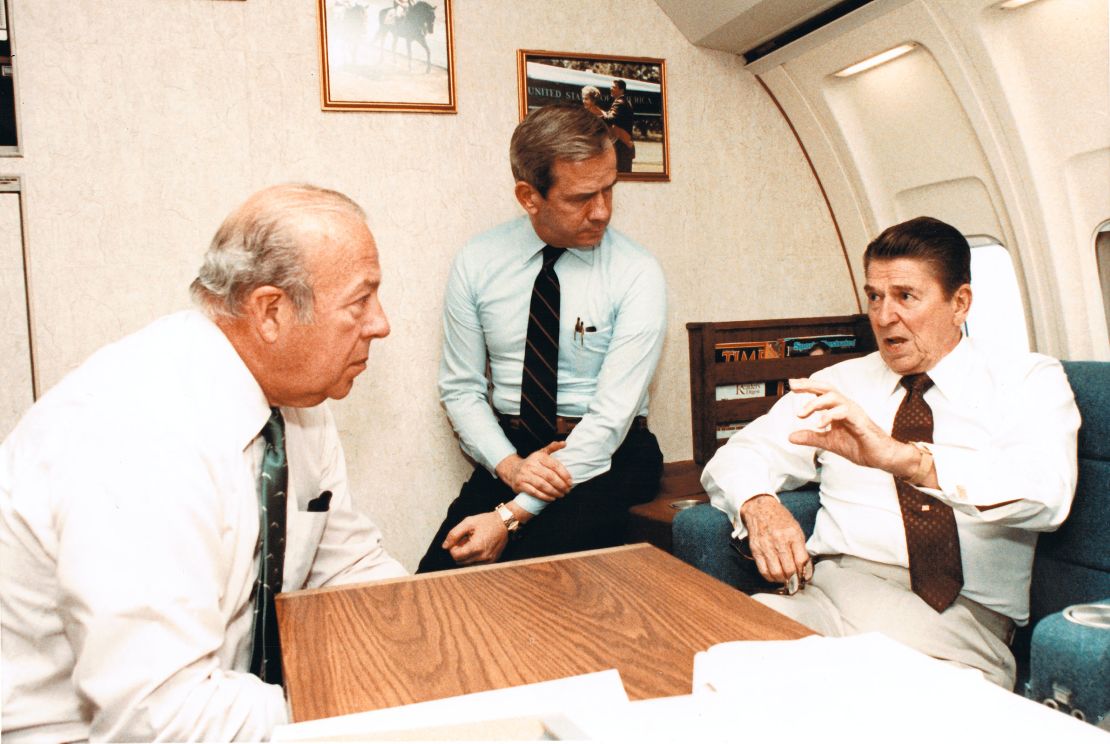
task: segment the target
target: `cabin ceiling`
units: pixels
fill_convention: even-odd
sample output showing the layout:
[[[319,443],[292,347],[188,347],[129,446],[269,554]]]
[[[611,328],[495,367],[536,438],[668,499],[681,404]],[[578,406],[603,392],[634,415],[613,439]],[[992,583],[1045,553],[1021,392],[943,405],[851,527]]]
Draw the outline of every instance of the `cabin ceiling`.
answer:
[[[718,0],[714,2],[691,2],[687,0],[654,0],[692,44],[737,54],[742,54],[787,30],[838,4],[842,0]]]

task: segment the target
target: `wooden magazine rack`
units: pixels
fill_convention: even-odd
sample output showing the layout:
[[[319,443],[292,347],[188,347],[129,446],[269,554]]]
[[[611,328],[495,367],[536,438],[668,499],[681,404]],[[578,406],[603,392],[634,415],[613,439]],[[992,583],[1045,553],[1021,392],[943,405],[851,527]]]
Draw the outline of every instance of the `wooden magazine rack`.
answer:
[[[867,315],[724,322],[687,322],[689,342],[691,408],[694,461],[703,466],[728,439],[718,437],[718,429],[741,422],[748,422],[765,413],[785,391],[787,379],[807,376],[827,366],[854,357],[862,356],[877,349]],[[795,350],[806,345],[800,340],[836,336],[854,336],[856,340],[854,349],[820,355],[786,355],[788,346]],[[764,396],[717,400],[717,387],[760,383],[766,384]],[[760,344],[769,345],[763,349],[758,348]]]

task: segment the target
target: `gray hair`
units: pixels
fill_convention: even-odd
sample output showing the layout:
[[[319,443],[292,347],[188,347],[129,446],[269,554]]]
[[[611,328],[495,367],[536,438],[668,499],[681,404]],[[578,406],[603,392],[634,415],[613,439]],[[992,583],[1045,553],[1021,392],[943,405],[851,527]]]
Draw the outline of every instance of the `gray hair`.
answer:
[[[193,299],[212,315],[235,318],[241,316],[244,301],[251,292],[261,286],[272,286],[282,290],[290,299],[301,322],[312,322],[314,298],[313,286],[304,260],[303,241],[306,222],[323,218],[340,216],[366,221],[366,215],[362,208],[348,197],[338,192],[306,184],[284,184],[267,188],[253,195],[229,215],[214,235],[197,276],[189,287]]]
[[[612,146],[607,127],[601,118],[578,105],[556,104],[535,109],[515,128],[510,145],[510,161],[514,179],[531,184],[545,199],[553,181],[553,166],[558,159],[577,162],[601,155]]]
[[[588,85],[581,88],[581,95],[583,100],[596,100],[600,98],[601,92],[596,86]]]

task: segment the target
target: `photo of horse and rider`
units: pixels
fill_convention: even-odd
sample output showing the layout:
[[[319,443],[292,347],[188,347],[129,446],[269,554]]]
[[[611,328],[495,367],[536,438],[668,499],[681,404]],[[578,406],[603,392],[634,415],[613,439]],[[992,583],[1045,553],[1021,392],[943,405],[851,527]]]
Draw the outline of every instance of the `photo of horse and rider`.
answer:
[[[452,61],[450,0],[319,0],[324,81],[324,108],[419,110],[455,112]]]

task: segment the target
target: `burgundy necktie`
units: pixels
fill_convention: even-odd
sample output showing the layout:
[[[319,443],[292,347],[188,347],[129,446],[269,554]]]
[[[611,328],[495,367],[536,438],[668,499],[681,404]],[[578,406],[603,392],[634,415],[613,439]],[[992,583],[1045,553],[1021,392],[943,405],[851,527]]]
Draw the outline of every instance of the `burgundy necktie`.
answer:
[[[556,428],[557,378],[559,338],[559,322],[561,298],[559,281],[554,266],[566,249],[545,246],[543,250],[543,265],[534,282],[531,299],[522,374],[520,412],[522,425],[534,437],[536,449],[553,441]]]
[[[900,479],[894,478],[905,528],[912,590],[938,612],[942,612],[955,601],[963,585],[962,564],[957,526],[952,508]],[[908,390],[894,418],[892,437],[903,442],[933,442],[933,417],[931,409],[922,397],[933,382],[925,373],[903,377],[900,383]]]

